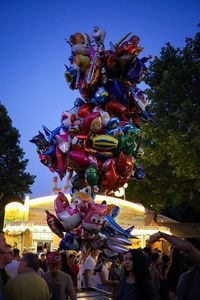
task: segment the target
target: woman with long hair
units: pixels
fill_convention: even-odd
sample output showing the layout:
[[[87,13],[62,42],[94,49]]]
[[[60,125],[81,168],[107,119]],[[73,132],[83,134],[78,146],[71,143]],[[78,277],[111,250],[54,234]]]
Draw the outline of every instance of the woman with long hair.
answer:
[[[125,269],[124,275],[122,279],[119,284],[118,290],[115,300],[153,300],[154,298],[147,265],[144,255],[140,250],[136,249],[130,249],[127,253],[125,257],[124,267]]]

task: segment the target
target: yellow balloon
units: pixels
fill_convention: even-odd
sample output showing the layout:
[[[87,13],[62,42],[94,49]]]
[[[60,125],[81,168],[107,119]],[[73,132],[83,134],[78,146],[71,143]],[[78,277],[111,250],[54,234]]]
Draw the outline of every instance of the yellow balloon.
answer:
[[[107,135],[98,135],[94,137],[93,137],[92,141],[92,145],[94,149],[96,149],[100,150],[105,151],[117,148],[118,144],[118,139],[115,138],[111,136]]]

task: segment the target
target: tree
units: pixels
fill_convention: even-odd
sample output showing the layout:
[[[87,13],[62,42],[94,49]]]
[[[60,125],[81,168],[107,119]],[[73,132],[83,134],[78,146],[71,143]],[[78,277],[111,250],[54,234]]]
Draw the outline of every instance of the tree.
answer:
[[[3,229],[3,224],[6,204],[7,204],[13,201],[17,201],[22,202],[25,195],[25,193],[30,193],[30,186],[33,184],[35,176],[33,176],[26,172],[25,171],[28,161],[27,159],[23,159],[24,155],[23,151],[19,145],[19,140],[20,136],[18,130],[12,126],[12,122],[10,118],[4,105],[0,103],[0,229]]]
[[[145,155],[142,163],[146,176],[143,182],[129,184],[127,191],[128,196],[135,197],[147,207],[153,209],[155,215],[167,208],[169,211],[172,207],[173,212],[181,219],[175,212],[176,208],[184,205],[195,209],[200,213],[200,161],[199,157],[200,149],[200,50],[200,32],[197,32],[194,38],[187,38],[184,48],[174,48],[169,42],[161,50],[160,57],[156,57],[150,65],[149,71],[146,77],[146,82],[149,87],[146,92],[152,101],[151,109],[156,113],[155,117],[157,124],[155,127],[149,124],[142,124]]]

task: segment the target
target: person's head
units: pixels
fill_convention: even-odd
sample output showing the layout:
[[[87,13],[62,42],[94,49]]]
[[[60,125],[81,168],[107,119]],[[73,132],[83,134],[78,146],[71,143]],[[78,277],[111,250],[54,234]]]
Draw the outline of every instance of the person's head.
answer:
[[[95,260],[98,255],[99,253],[99,250],[97,249],[91,249],[91,255]]]
[[[70,265],[74,264],[76,256],[72,253],[70,254],[69,255],[67,260],[69,264]]]
[[[144,255],[150,255],[151,253],[151,247],[147,246],[143,248],[143,251]]]
[[[16,248],[14,248],[13,251],[13,259],[17,260],[20,259],[20,250]]]
[[[11,245],[8,244],[4,241],[6,240],[1,240],[0,243],[0,268],[3,268],[12,261],[12,254]]]
[[[47,255],[47,263],[49,272],[51,273],[54,278],[58,273],[61,268],[62,260],[62,258],[61,253],[57,252],[49,252]]]
[[[18,268],[18,273],[36,272],[38,271],[39,267],[39,260],[37,254],[27,252],[26,254],[25,252],[20,260],[20,262]]]
[[[125,260],[124,264],[125,270],[125,275],[128,276],[130,272],[131,274],[132,272],[135,278],[136,282],[143,282],[149,278],[149,274],[147,265],[144,254],[139,250],[137,249],[130,249],[125,256]]]
[[[116,261],[118,264],[122,264],[124,261],[124,256],[120,254],[118,254]]]
[[[88,255],[87,251],[82,250],[81,252],[80,261],[83,263],[86,259]]]

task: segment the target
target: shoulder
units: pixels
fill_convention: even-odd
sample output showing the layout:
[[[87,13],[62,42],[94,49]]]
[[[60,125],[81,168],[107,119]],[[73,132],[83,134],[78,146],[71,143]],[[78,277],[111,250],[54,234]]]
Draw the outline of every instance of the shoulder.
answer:
[[[16,278],[21,281],[22,279],[25,283],[26,281],[28,282],[39,283],[43,283],[46,281],[42,278],[43,277],[39,275],[35,272],[30,272],[32,273],[24,273],[20,274],[15,277]]]
[[[182,273],[179,278],[178,282],[181,283],[187,280],[189,280],[187,279],[191,277],[191,271],[187,271],[183,273]]]
[[[26,274],[25,273],[22,273],[18,274],[18,275],[14,277],[9,279],[8,282],[8,283],[13,284],[16,282],[24,281],[26,278]]]
[[[68,274],[67,274],[61,270],[59,272],[59,277],[65,279],[69,281],[70,279],[71,281],[71,276]]]
[[[85,261],[85,263],[88,263],[86,262],[91,261],[92,258],[89,254],[89,257],[88,255]]]
[[[195,268],[192,270],[187,271],[180,275],[178,282],[178,286],[183,285],[187,282],[191,280],[191,279],[193,280],[197,279],[199,282],[200,278],[200,269],[196,267],[197,268]]]
[[[90,256],[88,256],[85,261],[84,266],[91,265],[95,265],[95,260]]]
[[[25,285],[27,284],[27,286],[30,282],[34,284],[37,282],[44,282],[44,279],[42,278],[34,272],[32,274],[32,272],[30,273],[21,273],[16,276],[17,277],[10,278],[6,284],[6,286],[10,286],[8,287],[15,286],[21,286],[22,284]]]

